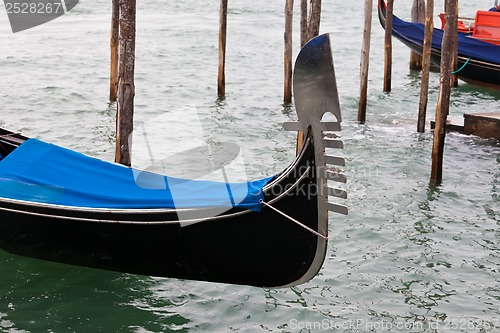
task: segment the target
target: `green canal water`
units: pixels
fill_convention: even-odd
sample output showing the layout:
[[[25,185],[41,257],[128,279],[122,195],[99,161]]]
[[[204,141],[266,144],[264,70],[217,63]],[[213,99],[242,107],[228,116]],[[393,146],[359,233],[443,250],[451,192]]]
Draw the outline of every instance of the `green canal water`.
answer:
[[[395,40],[391,94],[382,93],[383,32],[375,15],[373,21],[367,123],[363,126],[356,124],[364,2],[323,1],[322,33],[330,31],[343,117],[349,216],[331,215],[327,258],[319,275],[306,284],[287,289],[266,289],[122,274],[34,260],[0,251],[0,332],[90,332],[314,332],[500,332],[500,142],[452,133],[446,137],[443,185],[436,187],[429,186],[432,133],[416,134],[420,73],[408,71],[409,50]],[[295,119],[294,107],[282,105],[284,1],[229,2],[226,100],[216,99],[218,1],[145,1],[138,4],[135,123],[156,124],[159,129],[151,138],[152,147],[161,154],[195,140],[237,143],[244,157],[248,179],[277,173],[293,159],[294,135],[283,131],[280,123]],[[66,15],[37,28],[12,34],[3,5],[0,9],[0,126],[108,160],[113,159],[115,105],[108,104],[109,40],[110,1],[83,1]],[[451,94],[450,118],[461,119],[464,113],[499,111],[500,92],[475,88],[462,82]],[[433,118],[438,92],[439,74],[431,74],[428,122]],[[489,8],[489,0],[460,2],[460,13],[469,17],[478,8]],[[397,2],[394,14],[408,19],[411,1]],[[135,147],[134,164],[147,163],[147,155],[140,145]]]

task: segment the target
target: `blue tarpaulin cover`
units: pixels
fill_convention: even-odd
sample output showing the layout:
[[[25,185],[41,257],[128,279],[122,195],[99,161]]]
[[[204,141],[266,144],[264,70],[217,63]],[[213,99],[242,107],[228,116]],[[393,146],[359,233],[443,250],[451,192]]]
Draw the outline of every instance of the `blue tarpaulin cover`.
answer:
[[[259,200],[263,198],[262,189],[273,177],[243,183],[231,183],[183,179],[142,172],[116,164],[96,159],[74,151],[34,139],[29,139],[0,162],[0,197],[35,202],[77,207],[131,209],[226,207],[238,207],[258,211],[262,208]],[[139,174],[141,181],[137,182]]]
[[[500,46],[475,39],[462,33],[458,33],[458,55],[500,65]],[[393,18],[393,32],[400,37],[417,44],[423,45],[424,39],[424,25],[420,23],[412,23],[406,22],[395,16]],[[443,30],[434,28],[433,32],[432,41],[432,48],[440,50],[444,33]]]

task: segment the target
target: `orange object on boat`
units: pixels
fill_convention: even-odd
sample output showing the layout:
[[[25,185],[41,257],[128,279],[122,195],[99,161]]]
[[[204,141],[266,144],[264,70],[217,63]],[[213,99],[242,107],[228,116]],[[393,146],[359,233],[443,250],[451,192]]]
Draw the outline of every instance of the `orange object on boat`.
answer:
[[[500,45],[500,12],[497,12],[480,10],[476,12],[476,17],[473,25],[468,24],[462,20],[458,20],[457,26],[458,28],[458,32],[469,34],[474,38],[479,39],[483,41],[495,44]],[[444,30],[446,20],[444,13],[440,13],[439,17],[441,21],[441,29]]]
[[[491,43],[495,44],[500,45],[500,12],[484,11],[477,11],[476,16],[472,37]]]
[[[459,32],[466,33],[472,33],[474,28],[473,26],[467,23],[462,20],[458,20],[457,24],[458,30]],[[446,20],[445,19],[445,13],[441,13],[440,12],[439,17],[441,21],[441,29],[444,30]]]

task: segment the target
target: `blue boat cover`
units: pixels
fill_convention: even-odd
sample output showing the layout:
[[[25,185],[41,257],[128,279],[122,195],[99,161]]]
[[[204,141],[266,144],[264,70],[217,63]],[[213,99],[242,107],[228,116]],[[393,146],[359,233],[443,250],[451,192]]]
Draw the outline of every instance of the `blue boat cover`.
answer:
[[[262,189],[273,177],[248,182],[232,183],[182,179],[143,172],[112,163],[96,159],[74,151],[34,139],[29,139],[0,162],[0,197],[26,201],[76,207],[132,209],[225,207],[230,208],[235,207],[260,211],[262,204],[258,201],[264,197]]]
[[[500,65],[500,46],[475,39],[463,33],[458,33],[458,54],[461,56],[487,62]],[[418,45],[423,45],[424,39],[424,25],[420,23],[410,23],[402,20],[395,16],[393,16],[393,33],[396,37],[404,39]],[[432,48],[434,49],[441,50],[441,48],[444,31],[440,29],[435,28],[433,32],[432,41]]]

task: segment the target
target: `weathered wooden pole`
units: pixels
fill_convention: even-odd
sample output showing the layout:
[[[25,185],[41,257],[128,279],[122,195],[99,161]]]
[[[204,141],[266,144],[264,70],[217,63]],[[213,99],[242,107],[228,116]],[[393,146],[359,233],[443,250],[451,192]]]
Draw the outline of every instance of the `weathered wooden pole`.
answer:
[[[308,0],[301,0],[300,14],[300,35],[301,49],[307,43],[309,39],[308,34]],[[302,146],[304,139],[304,134],[302,131],[298,131],[297,135],[296,148],[296,154],[298,155]]]
[[[320,24],[321,18],[321,10],[322,0],[310,0],[310,7],[308,8],[308,0],[301,0],[301,16],[300,20],[301,42],[301,48],[311,39],[319,35]]]
[[[118,43],[119,35],[119,0],[112,0],[112,15],[111,19],[110,40],[110,85],[109,100],[114,103],[117,99],[118,85],[118,49],[119,41]]]
[[[456,75],[454,71],[457,70],[458,66],[458,38],[454,39],[453,40],[452,52],[453,56],[453,61],[452,70],[453,68],[452,76],[451,81],[452,79],[452,87],[458,87],[458,75]],[[458,25],[459,9],[458,0],[456,5],[455,12],[455,20],[457,24],[457,31],[458,29]]]
[[[369,61],[370,47],[371,30],[372,20],[372,11],[373,5],[372,0],[365,0],[365,9],[364,14],[365,20],[363,37],[363,41],[361,53],[360,78],[360,96],[358,106],[358,123],[365,123],[366,119],[367,98],[368,84]]]
[[[308,20],[307,16],[308,12],[308,0],[301,0],[301,5],[300,10],[301,14],[300,17],[300,36],[301,48],[306,44],[308,40],[307,27]]]
[[[222,97],[226,96],[226,45],[227,23],[227,0],[220,0],[219,21],[219,63],[217,79],[217,96]]]
[[[311,39],[319,35],[320,24],[321,18],[321,0],[310,0],[311,5],[308,14],[308,7],[307,0],[301,0],[301,17],[300,21],[301,41],[301,48]],[[296,151],[298,155],[302,145],[304,138],[304,133],[301,131],[299,131],[297,137],[297,149]]]
[[[116,142],[115,162],[130,166],[131,164],[131,154],[135,90],[134,80],[135,58],[135,44],[136,22],[136,0],[119,0],[120,22],[119,47],[119,79],[118,88],[117,119]]]
[[[444,146],[446,131],[445,132],[447,116],[449,112],[449,105],[451,90],[451,76],[453,61],[453,44],[457,37],[457,17],[456,12],[457,0],[445,0],[445,16],[446,20],[444,33],[441,50],[441,61],[440,66],[441,70],[439,96],[436,111],[433,145],[432,154],[432,162],[430,183],[434,185],[440,184],[442,180],[442,173]]]
[[[413,3],[411,13],[411,22],[424,23],[426,18],[425,15],[426,9],[425,0],[413,0]],[[410,55],[409,68],[412,70],[418,70],[422,69],[422,56],[412,50],[410,51]]]
[[[394,0],[387,0],[387,12],[385,32],[384,53],[384,81],[383,92],[391,92],[391,83],[392,61],[392,38],[393,4]]]
[[[286,0],[285,7],[285,21],[284,44],[284,103],[289,105],[292,101],[292,47],[293,15],[293,8],[294,0]]]
[[[320,0],[310,0],[310,5],[311,3],[308,21],[308,40],[309,40],[319,35],[320,24],[321,16],[321,7],[322,1]]]
[[[219,41],[218,45],[219,51],[218,77],[218,97],[225,97],[225,67],[226,45],[227,23],[227,16],[228,0],[220,0],[219,31]]]
[[[430,70],[431,63],[430,61],[433,26],[433,16],[434,0],[427,0],[425,25],[424,38],[423,53],[422,58],[422,69],[420,93],[419,108],[417,126],[417,131],[421,133],[425,132],[425,124],[426,114],[428,99],[428,93]]]

